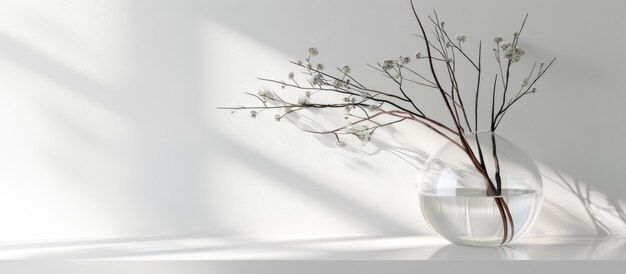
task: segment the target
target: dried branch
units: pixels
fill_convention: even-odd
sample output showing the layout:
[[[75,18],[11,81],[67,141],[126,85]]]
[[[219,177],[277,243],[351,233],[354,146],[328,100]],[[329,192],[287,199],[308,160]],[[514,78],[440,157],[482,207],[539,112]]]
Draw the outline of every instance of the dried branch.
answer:
[[[370,88],[362,83],[352,74],[349,66],[337,67],[338,75],[325,72],[322,64],[312,64],[312,57],[319,55],[317,48],[310,48],[305,61],[290,62],[302,69],[302,73],[312,78],[307,81],[311,86],[302,85],[296,80],[293,72],[289,72],[289,80],[285,81],[263,78],[258,80],[305,92],[295,103],[282,98],[274,91],[262,90],[257,94],[246,93],[262,103],[258,106],[221,107],[233,111],[249,110],[253,118],[263,111],[273,109],[283,109],[282,113],[274,115],[277,121],[288,115],[310,109],[342,109],[348,122],[345,126],[338,127],[331,130],[316,130],[300,128],[308,133],[333,135],[337,140],[337,146],[345,145],[339,135],[353,135],[364,141],[368,141],[370,137],[377,129],[407,121],[419,123],[447,140],[462,150],[483,178],[488,195],[494,196],[494,200],[502,217],[504,233],[502,244],[513,238],[515,232],[513,221],[506,201],[497,195],[502,194],[502,188],[499,163],[494,135],[492,135],[492,150],[496,168],[493,182],[489,175],[480,143],[476,137],[477,153],[469,144],[465,131],[479,130],[479,98],[482,73],[482,41],[478,45],[478,60],[474,61],[461,45],[466,39],[465,35],[457,35],[453,41],[435,11],[433,17],[428,17],[435,27],[432,33],[433,40],[427,36],[423,23],[417,13],[413,0],[411,0],[411,8],[419,26],[419,34],[414,35],[422,39],[426,48],[427,55],[423,58],[419,52],[415,56],[416,60],[427,59],[431,76],[427,77],[407,66],[411,58],[401,56],[400,60],[386,60],[377,67],[368,65],[395,83],[397,90],[388,91]],[[509,109],[523,97],[536,91],[535,84],[555,62],[555,58],[546,66],[542,63],[535,75],[535,64],[515,95],[509,98],[510,80],[513,66],[525,52],[517,46],[527,18],[528,13],[523,21],[519,31],[514,34],[512,43],[502,43],[502,37],[495,37],[496,46],[494,53],[499,70],[494,77],[491,102],[491,131],[496,130]],[[434,89],[441,97],[454,125],[450,126],[425,114],[409,88]],[[464,59],[476,69],[477,73],[474,108],[473,129],[464,103],[458,76],[457,55],[460,62]],[[319,92],[345,96],[342,103],[319,103],[310,101]],[[445,66],[445,71],[450,80],[449,90],[443,86],[434,64]],[[502,84],[501,101],[498,95],[498,77]],[[389,117],[382,122],[379,117]],[[352,114],[357,110],[363,113]],[[504,65],[502,58],[508,60]],[[407,82],[415,84],[407,86]]]

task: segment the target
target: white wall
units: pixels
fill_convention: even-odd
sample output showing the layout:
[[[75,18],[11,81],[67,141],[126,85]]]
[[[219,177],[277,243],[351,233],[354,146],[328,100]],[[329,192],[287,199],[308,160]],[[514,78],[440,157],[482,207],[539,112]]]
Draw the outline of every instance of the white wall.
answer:
[[[373,86],[391,87],[365,65],[402,54],[413,54],[419,44],[410,34],[418,31],[407,1],[275,1],[112,1],[2,1],[0,5],[0,239],[17,239],[115,235],[119,236],[281,234],[351,235],[358,234],[410,235],[433,234],[420,217],[415,187],[420,165],[443,142],[419,126],[405,125],[382,131],[371,144],[337,150],[334,141],[300,132],[287,122],[275,123],[271,114],[251,120],[246,113],[218,111],[215,107],[255,102],[241,93],[264,86],[255,77],[283,78],[292,68],[287,61],[303,57],[305,49],[313,44],[321,50],[320,59],[329,67],[348,63]],[[545,178],[546,200],[543,212],[532,233],[542,235],[626,233],[626,188],[624,184],[626,160],[626,52],[619,48],[626,43],[622,30],[626,28],[624,1],[415,1],[425,16],[435,8],[451,29],[469,35],[468,45],[482,39],[487,43],[495,35],[511,36],[526,12],[531,13],[522,45],[529,56],[536,59],[559,58],[540,85],[540,92],[511,112],[499,133],[523,148],[540,163]],[[426,110],[439,112],[434,105]]]

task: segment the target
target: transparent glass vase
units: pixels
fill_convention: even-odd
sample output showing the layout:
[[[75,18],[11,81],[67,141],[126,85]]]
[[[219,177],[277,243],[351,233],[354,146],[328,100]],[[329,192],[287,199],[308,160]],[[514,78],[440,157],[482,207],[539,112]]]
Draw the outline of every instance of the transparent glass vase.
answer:
[[[448,240],[455,244],[475,246],[498,246],[508,244],[522,236],[532,225],[539,212],[542,201],[542,185],[541,174],[532,158],[515,145],[492,132],[487,131],[464,134],[477,160],[473,162],[467,153],[458,146],[451,142],[445,145],[428,159],[420,179],[419,189],[421,209],[424,217],[431,227]],[[483,155],[484,168],[480,169],[476,167],[475,163],[482,167],[478,146]]]

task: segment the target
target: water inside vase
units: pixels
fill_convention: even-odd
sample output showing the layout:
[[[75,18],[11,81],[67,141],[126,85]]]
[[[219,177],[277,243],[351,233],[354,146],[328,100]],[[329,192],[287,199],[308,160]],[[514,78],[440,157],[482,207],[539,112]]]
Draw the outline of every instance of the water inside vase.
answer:
[[[446,193],[442,195],[420,194],[421,209],[430,225],[440,234],[451,242],[464,245],[481,246],[496,246],[501,245],[504,235],[504,229],[502,217],[494,197],[487,196],[484,189],[470,189],[440,189],[440,193]],[[501,197],[507,205],[512,216],[514,227],[514,232],[511,240],[511,228],[508,229],[508,239],[512,241],[525,233],[531,225],[537,214],[542,201],[542,193],[537,191],[516,189],[503,189]]]

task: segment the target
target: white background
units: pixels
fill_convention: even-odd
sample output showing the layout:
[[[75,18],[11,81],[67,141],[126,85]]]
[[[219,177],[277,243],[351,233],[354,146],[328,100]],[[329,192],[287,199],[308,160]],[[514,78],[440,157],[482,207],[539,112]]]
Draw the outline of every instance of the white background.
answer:
[[[0,9],[0,240],[82,237],[98,235],[127,236],[208,235],[433,235],[420,216],[415,186],[422,162],[444,142],[419,126],[407,124],[381,131],[368,146],[353,140],[349,149],[335,149],[333,140],[303,133],[286,121],[277,124],[269,112],[252,121],[247,114],[216,110],[220,106],[256,103],[242,92],[274,87],[255,80],[259,76],[283,79],[294,69],[287,61],[304,57],[307,46],[318,46],[321,60],[329,69],[347,63],[372,86],[389,88],[393,86],[366,66],[386,58],[412,54],[422,45],[410,34],[418,31],[408,1],[296,1],[278,0],[256,1],[230,0],[196,1],[1,1]],[[528,69],[532,60],[559,59],[539,85],[539,92],[512,110],[500,129],[500,134],[521,147],[537,160],[544,174],[545,199],[543,211],[531,233],[537,235],[580,235],[617,234],[626,232],[626,186],[626,82],[625,19],[626,4],[622,1],[416,1],[421,16],[431,15],[434,8],[447,23],[450,31],[468,34],[468,46],[483,40],[488,58],[493,35],[511,36],[527,11],[530,15],[521,44],[528,57],[519,67]],[[443,115],[437,102],[417,88],[413,93],[434,116]],[[495,65],[489,57],[484,63]]]

